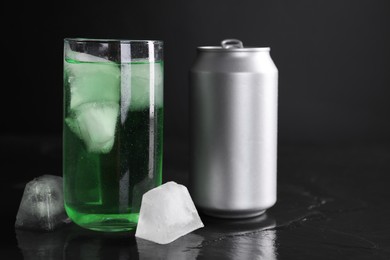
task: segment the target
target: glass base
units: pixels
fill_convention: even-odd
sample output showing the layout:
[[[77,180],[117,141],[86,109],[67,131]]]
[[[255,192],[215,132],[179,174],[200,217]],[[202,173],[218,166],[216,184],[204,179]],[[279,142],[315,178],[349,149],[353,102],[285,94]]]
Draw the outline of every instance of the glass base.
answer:
[[[122,232],[135,230],[138,222],[139,213],[117,214],[93,214],[76,212],[69,208],[66,209],[66,210],[71,220],[78,225],[84,228],[96,231],[107,232]]]

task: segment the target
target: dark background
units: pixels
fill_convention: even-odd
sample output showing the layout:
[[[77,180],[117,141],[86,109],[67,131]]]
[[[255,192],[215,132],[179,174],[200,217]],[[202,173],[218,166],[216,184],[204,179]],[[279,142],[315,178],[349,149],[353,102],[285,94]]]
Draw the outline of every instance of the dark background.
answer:
[[[196,46],[217,45],[225,38],[239,38],[248,46],[271,46],[271,55],[279,70],[279,105],[278,202],[270,211],[277,223],[277,250],[282,259],[327,259],[330,252],[343,259],[389,259],[389,220],[390,117],[390,0],[271,0],[229,0],[103,1],[68,1],[44,4],[38,1],[14,2],[15,8],[10,10],[5,4],[3,11],[10,14],[11,19],[3,17],[2,45],[5,56],[0,107],[1,111],[0,146],[0,195],[3,199],[2,223],[9,223],[1,230],[6,242],[0,245],[0,255],[9,254],[8,259],[20,259],[23,238],[15,236],[14,222],[25,184],[33,178],[45,174],[61,175],[62,90],[63,38],[68,37],[142,39],[159,39],[165,42],[165,79],[164,166],[163,181],[175,180],[180,183],[186,183],[188,168],[188,73],[196,54]],[[250,251],[246,240],[241,244],[229,244],[235,236],[219,240],[215,238],[225,227],[218,229],[207,221],[203,234],[207,249],[202,250],[205,256],[220,248],[228,255],[235,250]],[[30,240],[39,242],[39,237],[34,233]],[[226,242],[226,246],[218,247],[218,241]],[[127,239],[122,246],[129,250]],[[314,214],[314,220],[307,221]]]
[[[9,113],[3,113],[1,135],[39,135],[43,134],[60,135],[62,130],[62,79],[63,37],[144,39],[161,39],[165,44],[165,146],[177,141],[186,144],[188,135],[188,72],[195,58],[197,45],[218,45],[224,38],[239,38],[248,46],[270,46],[272,57],[280,72],[279,95],[279,144],[379,142],[390,141],[390,47],[389,32],[390,9],[388,0],[372,0],[314,1],[310,0],[290,1],[284,0],[264,1],[234,0],[212,1],[199,0],[195,1],[171,0],[166,1],[68,1],[51,6],[35,1],[29,1],[20,5],[17,14],[22,33],[17,36],[24,39],[17,44],[23,55],[17,66],[23,71],[6,91],[10,93],[2,98],[15,100],[16,104]],[[2,101],[3,112],[11,109]]]

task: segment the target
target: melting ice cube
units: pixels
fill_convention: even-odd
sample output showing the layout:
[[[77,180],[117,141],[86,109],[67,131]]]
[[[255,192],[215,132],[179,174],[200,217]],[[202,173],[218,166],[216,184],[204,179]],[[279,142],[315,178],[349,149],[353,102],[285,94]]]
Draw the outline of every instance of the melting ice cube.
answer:
[[[116,126],[118,114],[119,105],[115,103],[91,103],[80,106],[76,109],[72,118],[65,119],[71,130],[80,138],[84,141],[86,147],[89,152],[106,153],[110,151],[114,143]]]
[[[154,103],[157,107],[161,107],[163,102],[163,75],[162,64],[158,63],[134,63],[130,66],[131,84],[131,100],[130,104],[131,110],[141,110],[149,107],[151,99],[150,95],[151,91],[154,91]]]
[[[65,73],[67,73],[67,77],[70,90],[70,109],[74,109],[83,104],[94,102],[119,102],[120,94],[120,72],[119,65],[114,63],[103,59],[96,57],[94,62],[65,62]]]
[[[63,184],[62,177],[50,175],[44,175],[34,179],[26,185],[20,205],[16,218],[15,227],[20,228],[43,230],[47,230],[48,231],[53,230],[58,226],[68,221],[68,218],[65,212],[63,200]]]
[[[139,218],[138,226],[135,235],[136,237],[148,240],[161,244],[167,244],[186,234],[204,226],[198,214],[187,188],[174,182],[169,182],[149,191],[143,195]]]
[[[119,65],[110,61],[97,57],[91,55],[72,52],[72,59],[65,62],[64,67],[70,94],[69,112],[68,116],[65,120],[69,127],[79,138],[83,140],[89,152],[106,153],[110,151],[114,143],[116,126],[119,113],[120,87],[120,79],[121,75]]]

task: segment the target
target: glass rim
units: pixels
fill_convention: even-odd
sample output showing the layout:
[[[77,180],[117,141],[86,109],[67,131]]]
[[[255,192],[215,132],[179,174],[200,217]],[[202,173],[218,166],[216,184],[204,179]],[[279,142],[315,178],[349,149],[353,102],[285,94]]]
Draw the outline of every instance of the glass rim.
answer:
[[[165,43],[161,40],[154,40],[150,39],[146,40],[139,40],[119,39],[108,39],[88,38],[70,38],[68,37],[63,39],[66,42],[70,42],[89,43],[134,43],[153,43],[162,44]]]

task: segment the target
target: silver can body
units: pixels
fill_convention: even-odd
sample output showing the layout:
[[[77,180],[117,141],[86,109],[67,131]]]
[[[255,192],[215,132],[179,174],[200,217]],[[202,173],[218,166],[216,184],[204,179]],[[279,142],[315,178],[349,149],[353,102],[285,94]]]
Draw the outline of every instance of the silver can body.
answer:
[[[197,207],[206,214],[219,217],[232,218],[252,217],[261,214],[276,203],[277,155],[277,108],[278,86],[278,71],[269,54],[269,48],[239,48],[199,47],[196,59],[190,72],[190,189],[191,195]]]

